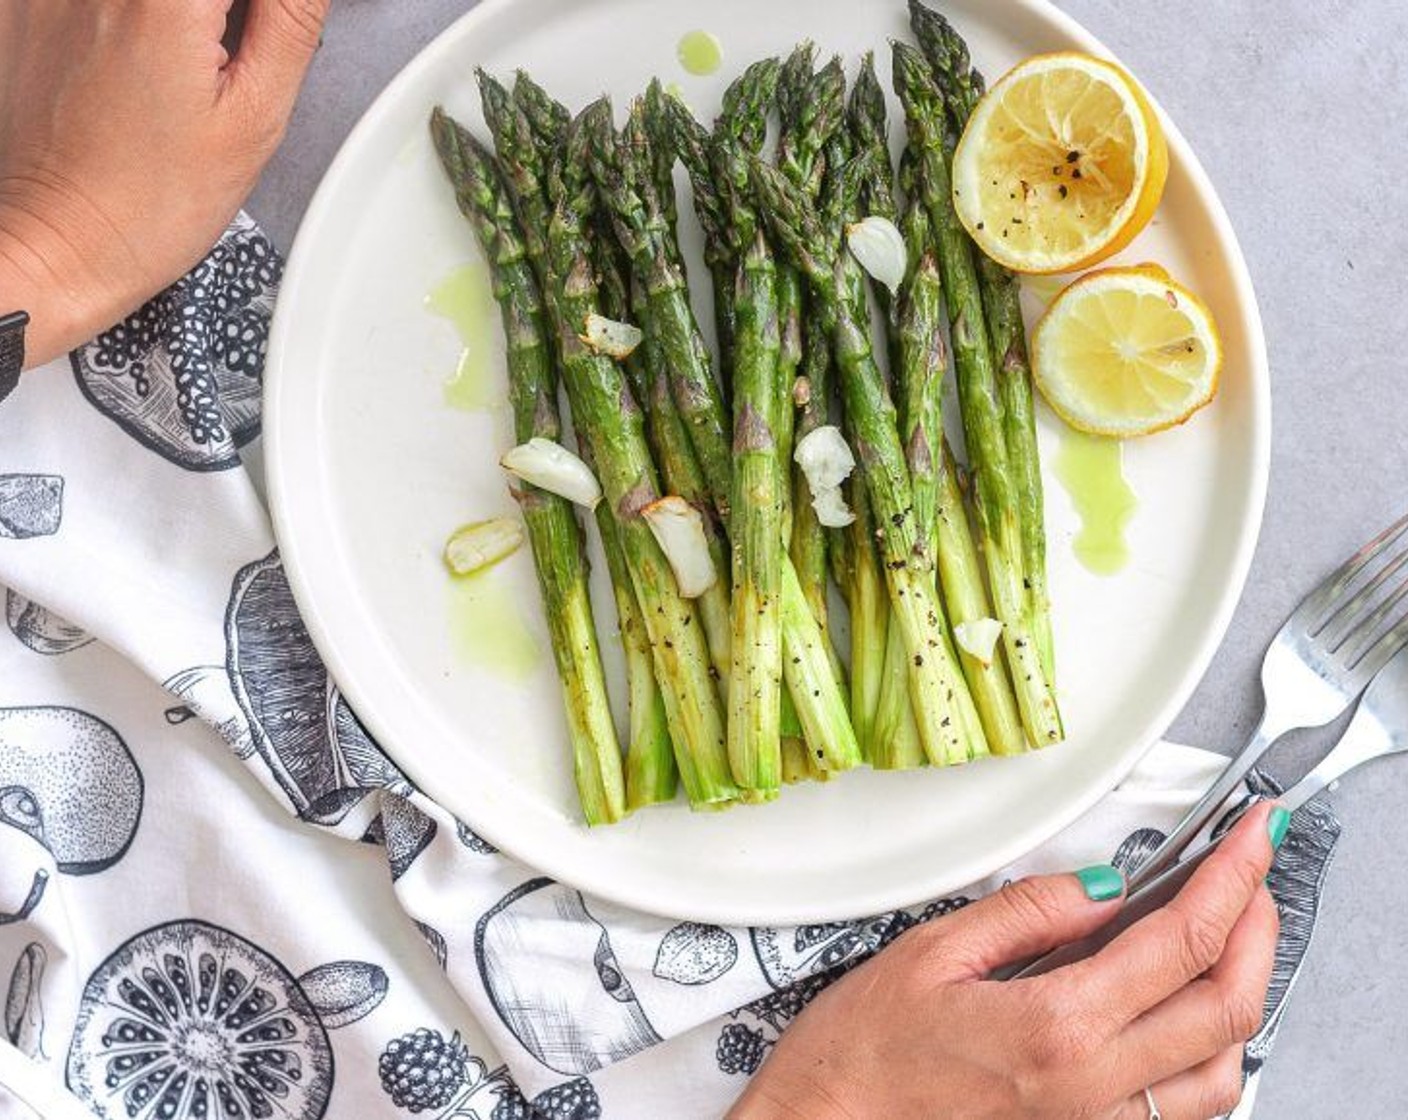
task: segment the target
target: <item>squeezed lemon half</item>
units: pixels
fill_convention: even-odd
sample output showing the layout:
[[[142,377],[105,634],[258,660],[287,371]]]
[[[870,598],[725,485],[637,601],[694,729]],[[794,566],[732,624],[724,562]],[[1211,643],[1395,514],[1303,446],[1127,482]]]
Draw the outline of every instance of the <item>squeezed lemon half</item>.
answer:
[[[1027,273],[1065,272],[1091,267],[1126,247],[1151,220],[1162,196],[1168,173],[1168,148],[1156,111],[1136,82],[1114,63],[1077,52],[1038,55],[1021,63],[994,85],[974,110],[954,157],[953,173],[954,199],[959,218],[986,254],[1012,270]]]

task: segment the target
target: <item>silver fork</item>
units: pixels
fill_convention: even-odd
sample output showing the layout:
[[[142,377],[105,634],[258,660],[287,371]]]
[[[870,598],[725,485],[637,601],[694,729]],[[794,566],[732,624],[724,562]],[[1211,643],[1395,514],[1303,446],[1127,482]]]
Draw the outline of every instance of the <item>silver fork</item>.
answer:
[[[1349,727],[1333,750],[1279,800],[1288,809],[1294,811],[1358,767],[1376,759],[1408,752],[1408,649],[1398,653],[1378,675],[1365,694]],[[1254,1098],[1244,1090],[1244,1097],[1226,1120],[1251,1120]]]
[[[1408,752],[1408,649],[1400,649],[1374,678],[1344,735],[1320,763],[1275,801],[1293,813],[1347,774],[1370,761]],[[1114,919],[1089,938],[1063,946],[1011,974],[1015,978],[1036,976],[1091,956],[1132,924],[1170,902],[1221,842],[1219,837],[1139,888],[1131,890],[1124,906]]]
[[[1131,893],[1174,866],[1193,839],[1199,835],[1271,745],[1292,730],[1324,726],[1345,712],[1373,677],[1408,640],[1408,620],[1398,608],[1408,593],[1408,578],[1392,582],[1408,564],[1408,550],[1401,543],[1408,528],[1407,515],[1365,545],[1304,600],[1271,642],[1262,666],[1263,715],[1249,742],[1151,857],[1129,877]],[[1379,632],[1394,617],[1386,633]]]

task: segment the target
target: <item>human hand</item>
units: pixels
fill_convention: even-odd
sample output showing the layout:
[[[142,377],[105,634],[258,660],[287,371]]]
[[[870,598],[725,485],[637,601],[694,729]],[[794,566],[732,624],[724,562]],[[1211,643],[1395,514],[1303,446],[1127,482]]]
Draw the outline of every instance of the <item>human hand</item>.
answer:
[[[1258,806],[1243,819],[1170,905],[1134,925],[1089,960],[1035,978],[1002,982],[984,980],[993,970],[1086,936],[1116,914],[1120,900],[1093,901],[1075,875],[1028,878],[943,919],[916,928],[817,997],[784,1035],[730,1114],[730,1120],[813,1120],[1047,1118],[1054,1120],[1149,1120],[1144,1088],[1150,1087],[1165,1120],[1208,1120],[1233,1108],[1240,1097],[1242,1045],[1260,1026],[1280,923],[1264,881],[1273,858],[1268,819],[1274,807]]]
[[[197,264],[238,210],[282,137],[303,77],[316,49],[329,0],[250,0],[241,44],[232,59],[221,44],[232,0],[8,0],[0,9],[0,311],[29,310],[28,363],[35,366],[70,349],[135,309]]]

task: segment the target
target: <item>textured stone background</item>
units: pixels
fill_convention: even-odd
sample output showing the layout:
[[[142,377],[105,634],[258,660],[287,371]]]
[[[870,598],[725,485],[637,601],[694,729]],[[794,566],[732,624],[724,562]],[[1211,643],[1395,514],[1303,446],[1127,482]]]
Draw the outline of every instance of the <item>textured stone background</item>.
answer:
[[[1258,716],[1257,671],[1264,646],[1300,597],[1357,544],[1404,509],[1408,467],[1408,379],[1399,332],[1408,318],[1408,225],[1403,208],[1408,162],[1401,115],[1408,103],[1408,6],[1383,0],[1283,3],[1278,0],[1175,0],[1160,4],[1096,0],[1061,0],[1061,6],[1091,29],[1141,77],[1183,129],[1218,187],[1250,263],[1266,324],[1274,380],[1275,436],[1270,498],[1255,567],[1225,645],[1170,737],[1224,751],[1242,743]],[[1408,787],[1408,768],[1389,764],[1354,778],[1334,799],[1346,826],[1316,945],[1264,1083],[1259,1115],[1277,1120],[1319,1120],[1351,1114],[1364,1120],[1390,1120],[1408,1112],[1408,954],[1395,950],[1408,945],[1408,879],[1400,852],[1408,845],[1408,817],[1396,800]],[[250,208],[285,249],[316,183],[351,126],[387,80],[429,40],[472,4],[466,0],[336,0],[323,47],[282,151],[267,172]],[[1288,773],[1297,777],[1298,754],[1325,739],[1311,735],[1283,752]]]

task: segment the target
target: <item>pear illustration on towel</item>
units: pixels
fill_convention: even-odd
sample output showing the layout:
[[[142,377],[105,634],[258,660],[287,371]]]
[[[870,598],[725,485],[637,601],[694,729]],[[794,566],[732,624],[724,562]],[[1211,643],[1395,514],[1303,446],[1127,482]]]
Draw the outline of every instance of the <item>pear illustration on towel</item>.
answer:
[[[109,724],[85,712],[63,707],[0,708],[0,824],[27,834],[49,851],[61,873],[75,875],[99,873],[123,857],[136,831],[143,807],[143,777],[121,736]]]
[[[496,1013],[521,1044],[545,1066],[567,1076],[588,1074],[643,1051],[663,1040],[648,1018],[616,956],[607,927],[590,912],[581,892],[547,879],[534,879],[513,890],[482,917],[476,929],[475,952],[481,978]]]

